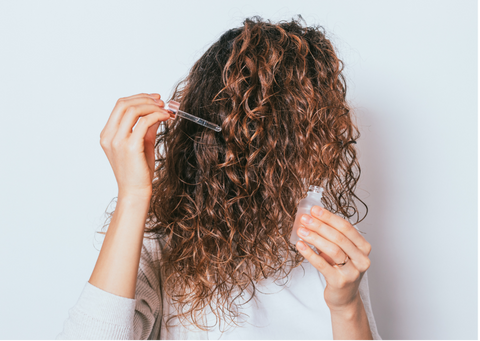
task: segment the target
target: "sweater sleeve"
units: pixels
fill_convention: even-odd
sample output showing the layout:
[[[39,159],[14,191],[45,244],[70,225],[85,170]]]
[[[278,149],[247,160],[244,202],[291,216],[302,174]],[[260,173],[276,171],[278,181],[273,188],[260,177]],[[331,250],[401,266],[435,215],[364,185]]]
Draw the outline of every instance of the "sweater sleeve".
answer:
[[[382,340],[378,332],[375,319],[374,317],[370,299],[369,289],[368,282],[368,275],[367,277],[368,269],[364,274],[360,283],[359,288],[360,295],[368,318],[369,322],[370,329],[372,334],[373,340]]]
[[[69,315],[63,326],[63,330],[55,339],[103,339],[117,340],[125,339],[132,340],[161,339],[159,334],[162,311],[162,304],[160,282],[156,271],[153,266],[153,261],[159,255],[156,241],[144,238],[136,286],[135,299],[122,297],[103,290],[91,284],[87,281],[76,304],[69,311]]]
[[[364,274],[360,282],[359,289],[360,294],[368,319],[370,328],[372,335],[373,340],[382,340],[378,332],[375,319],[374,317],[370,299],[369,287],[368,282],[368,269]],[[359,231],[361,230],[355,225],[352,226]]]
[[[375,322],[375,318],[373,315],[372,304],[370,301],[370,292],[368,286],[368,276],[367,278],[368,269],[363,275],[358,291],[360,292],[360,298],[362,299],[363,305],[365,308],[365,312],[367,313],[368,321],[372,333],[373,341],[382,341],[382,337],[378,334],[377,325]]]

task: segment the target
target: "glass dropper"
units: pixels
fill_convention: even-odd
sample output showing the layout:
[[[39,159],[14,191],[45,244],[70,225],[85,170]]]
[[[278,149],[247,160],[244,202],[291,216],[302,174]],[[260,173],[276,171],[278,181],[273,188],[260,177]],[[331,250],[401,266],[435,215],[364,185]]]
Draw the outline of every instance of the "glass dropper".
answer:
[[[178,116],[186,119],[213,130],[217,132],[221,132],[221,127],[217,125],[200,118],[180,110],[179,111],[180,103],[172,100],[171,100],[166,104],[165,109],[171,112],[174,115],[170,118],[174,119]]]

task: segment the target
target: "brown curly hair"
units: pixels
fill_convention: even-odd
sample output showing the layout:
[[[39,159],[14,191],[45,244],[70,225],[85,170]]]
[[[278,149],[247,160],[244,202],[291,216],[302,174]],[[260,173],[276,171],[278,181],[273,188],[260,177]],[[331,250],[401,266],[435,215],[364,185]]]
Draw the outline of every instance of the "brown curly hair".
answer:
[[[310,185],[324,187],[322,203],[327,209],[348,219],[358,212],[354,198],[365,204],[353,193],[361,172],[354,144],[360,135],[346,100],[346,83],[342,72],[344,68],[322,26],[307,27],[302,25],[302,18],[274,23],[256,16],[244,20],[242,27],[227,30],[192,67],[187,77],[176,85],[171,98],[181,103],[180,109],[221,126],[222,132],[216,132],[184,119],[169,120],[161,123],[156,143],[157,161],[152,197],[145,232],[151,232],[163,242],[160,268],[163,290],[179,307],[180,314],[172,316],[189,321],[202,330],[209,329],[199,319],[209,305],[217,318],[234,322],[239,310],[234,300],[250,287],[252,299],[255,294],[255,283],[269,277],[282,280],[305,259],[289,241],[298,203],[306,196]]]

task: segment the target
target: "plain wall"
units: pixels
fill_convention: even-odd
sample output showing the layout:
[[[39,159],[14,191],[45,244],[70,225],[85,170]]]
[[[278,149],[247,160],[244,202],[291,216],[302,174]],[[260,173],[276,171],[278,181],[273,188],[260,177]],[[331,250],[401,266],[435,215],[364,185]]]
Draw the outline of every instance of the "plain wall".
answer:
[[[289,19],[300,13],[309,25],[320,24],[325,28],[345,65],[349,100],[356,110],[361,134],[358,144],[362,173],[357,194],[368,204],[369,214],[359,227],[373,247],[369,275],[372,303],[380,335],[385,339],[477,339],[478,236],[477,231],[477,1],[247,1],[238,2],[212,1],[0,1],[0,148],[1,152],[0,185],[0,262],[1,268],[0,339],[51,339],[60,332],[69,310],[76,302],[95,265],[102,240],[93,234],[104,224],[106,207],[117,194],[117,185],[109,163],[99,143],[99,136],[118,98],[142,92],[158,92],[165,98],[203,52],[229,28],[240,26],[245,17],[256,15],[272,20]]]

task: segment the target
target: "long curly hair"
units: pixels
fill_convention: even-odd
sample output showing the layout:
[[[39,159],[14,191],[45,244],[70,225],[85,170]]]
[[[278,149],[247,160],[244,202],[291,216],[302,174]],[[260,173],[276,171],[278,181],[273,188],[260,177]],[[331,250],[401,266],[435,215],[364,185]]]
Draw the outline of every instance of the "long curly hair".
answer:
[[[298,202],[306,196],[310,185],[320,186],[324,188],[322,203],[325,208],[348,219],[358,212],[354,198],[367,205],[353,193],[360,175],[360,167],[356,156],[355,141],[360,135],[346,100],[346,83],[342,72],[344,67],[322,26],[306,27],[302,18],[274,23],[257,16],[244,19],[243,26],[228,30],[213,44],[193,66],[186,78],[177,84],[170,98],[181,103],[180,109],[221,126],[221,133],[183,119],[169,120],[161,123],[156,142],[157,163],[153,183],[153,191],[145,232],[151,232],[163,241],[160,269],[163,290],[179,308],[176,316],[205,331],[208,327],[200,323],[205,308],[209,306],[217,318],[234,323],[239,311],[235,298],[250,290],[250,300],[255,294],[255,284],[265,278],[283,279],[304,260],[290,240]]]

